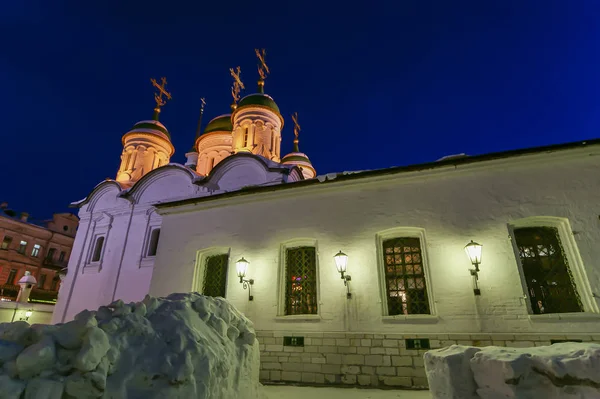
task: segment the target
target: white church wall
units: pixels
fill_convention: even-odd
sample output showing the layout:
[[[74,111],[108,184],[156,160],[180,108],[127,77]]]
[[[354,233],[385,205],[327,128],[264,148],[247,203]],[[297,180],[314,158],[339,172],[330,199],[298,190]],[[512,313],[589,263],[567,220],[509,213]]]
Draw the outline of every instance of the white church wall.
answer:
[[[591,293],[600,291],[599,253],[593,243],[599,241],[598,216],[592,206],[600,183],[595,177],[600,166],[598,158],[581,156],[589,149],[558,153],[535,155],[391,176],[381,176],[366,180],[323,184],[180,207],[185,213],[173,214],[175,209],[166,208],[163,218],[162,235],[151,285],[151,295],[165,295],[171,292],[191,289],[197,251],[216,246],[231,248],[228,288],[228,297],[254,321],[260,331],[344,331],[388,333],[407,333],[596,332],[598,306]],[[585,313],[554,316],[529,314],[508,226],[515,221],[537,216],[549,216],[568,220],[587,277],[584,286],[577,286],[586,308]],[[429,274],[427,278],[432,315],[384,316],[383,311],[383,293],[377,256],[377,236],[389,229],[423,229]],[[319,293],[319,319],[281,316],[278,297],[281,287],[278,278],[281,269],[280,250],[283,242],[308,237],[318,243]],[[474,296],[468,261],[462,248],[472,239],[484,245],[480,277],[481,296]],[[350,256],[348,271],[352,276],[352,299],[346,299],[344,286],[334,266],[333,256],[340,248]],[[235,276],[235,262],[241,255],[250,261],[249,277],[254,279],[254,301],[250,302]]]

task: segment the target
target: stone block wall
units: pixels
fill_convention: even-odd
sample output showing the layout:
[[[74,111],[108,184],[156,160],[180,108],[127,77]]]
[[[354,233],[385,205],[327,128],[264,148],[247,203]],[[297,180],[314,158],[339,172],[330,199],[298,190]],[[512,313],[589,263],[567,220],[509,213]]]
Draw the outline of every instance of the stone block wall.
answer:
[[[510,334],[426,334],[420,335],[387,334],[335,333],[331,332],[315,333],[293,333],[266,331],[257,331],[261,355],[260,381],[264,383],[275,382],[291,382],[312,385],[351,385],[381,387],[427,388],[427,381],[424,368],[423,355],[428,349],[407,349],[405,340],[413,338],[429,339],[430,349],[442,348],[455,344],[479,346],[490,346],[525,347],[551,345],[551,340],[580,340],[584,342],[600,342],[600,335],[556,334],[552,335]],[[284,346],[284,336],[304,337],[304,347]]]

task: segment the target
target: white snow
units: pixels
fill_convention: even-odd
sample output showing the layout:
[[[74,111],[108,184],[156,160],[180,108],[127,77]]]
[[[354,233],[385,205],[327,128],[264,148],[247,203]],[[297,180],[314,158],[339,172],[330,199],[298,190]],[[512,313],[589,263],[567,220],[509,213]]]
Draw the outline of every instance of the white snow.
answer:
[[[589,343],[562,343],[549,346],[526,348],[492,347],[479,348],[455,345],[448,348],[430,351],[425,354],[425,366],[430,387],[433,398],[478,398],[491,399],[510,398],[579,399],[583,398],[596,399],[600,398],[600,345]],[[464,367],[468,363],[470,367]]]
[[[95,398],[187,398],[258,399],[262,397],[258,380],[259,368],[259,349],[252,323],[225,300],[191,293],[187,294],[173,294],[165,298],[146,297],[143,302],[124,304],[121,300],[95,311],[84,311],[78,314],[72,322],[60,325],[30,325],[24,321],[0,324],[0,398],[19,399],[24,391],[26,399]]]

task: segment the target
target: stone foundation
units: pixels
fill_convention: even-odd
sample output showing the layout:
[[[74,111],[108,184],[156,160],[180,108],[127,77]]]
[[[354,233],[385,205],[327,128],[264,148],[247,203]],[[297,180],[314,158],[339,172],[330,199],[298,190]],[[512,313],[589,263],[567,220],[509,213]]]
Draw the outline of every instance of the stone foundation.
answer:
[[[336,333],[327,332],[319,333],[300,333],[264,331],[258,331],[257,335],[260,345],[261,361],[260,382],[292,382],[310,385],[334,385],[339,384],[378,387],[428,388],[424,366],[423,355],[428,349],[407,349],[405,339],[429,339],[430,349],[438,349],[452,345],[526,347],[550,345],[552,340],[579,340],[583,342],[600,342],[600,335],[578,334],[533,335],[526,334],[382,334]],[[304,337],[304,346],[284,346],[284,337]]]

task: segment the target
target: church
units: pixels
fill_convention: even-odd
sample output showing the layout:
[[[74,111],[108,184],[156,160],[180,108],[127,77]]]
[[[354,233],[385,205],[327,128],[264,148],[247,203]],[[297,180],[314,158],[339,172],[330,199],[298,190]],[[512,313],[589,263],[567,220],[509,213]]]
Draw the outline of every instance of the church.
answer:
[[[140,301],[148,294],[156,296],[193,291],[226,298],[255,323],[261,351],[261,380],[385,387],[426,387],[423,352],[457,343],[479,346],[538,346],[567,341],[599,341],[600,255],[600,210],[597,196],[600,190],[600,139],[475,156],[458,155],[423,164],[365,171],[318,174],[307,155],[300,151],[298,116],[292,118],[295,136],[293,153],[280,154],[285,120],[276,101],[265,92],[266,66],[263,52],[257,51],[260,69],[257,92],[240,98],[239,69],[230,71],[234,79],[232,112],[213,118],[197,136],[184,165],[171,162],[174,150],[167,127],[159,121],[160,109],[170,97],[165,80],[152,82],[157,89],[154,119],[138,122],[122,138],[121,164],[115,178],[98,183],[84,199],[71,204],[79,210],[79,228],[53,317],[53,323],[67,322],[83,309],[94,309],[117,300]]]

